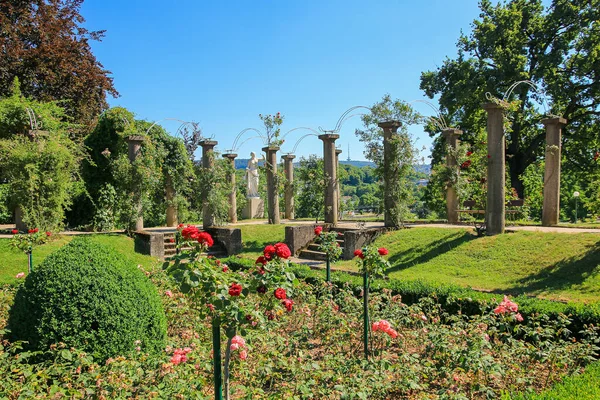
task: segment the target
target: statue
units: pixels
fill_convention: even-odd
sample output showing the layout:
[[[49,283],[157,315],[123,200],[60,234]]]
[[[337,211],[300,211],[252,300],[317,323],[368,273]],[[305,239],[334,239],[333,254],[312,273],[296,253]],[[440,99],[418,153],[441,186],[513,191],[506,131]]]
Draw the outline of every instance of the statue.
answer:
[[[258,198],[259,196],[258,187],[259,183],[258,162],[264,160],[264,157],[257,159],[255,153],[251,151],[251,158],[248,162],[245,176],[247,183],[247,198]]]

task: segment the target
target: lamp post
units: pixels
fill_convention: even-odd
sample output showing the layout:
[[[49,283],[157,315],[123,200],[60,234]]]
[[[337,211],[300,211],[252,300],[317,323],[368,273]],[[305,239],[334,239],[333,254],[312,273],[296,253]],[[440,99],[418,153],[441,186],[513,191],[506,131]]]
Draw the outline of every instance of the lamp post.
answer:
[[[575,199],[575,224],[577,224],[578,220],[578,199],[580,195],[581,194],[577,191],[576,190],[573,194],[573,196]]]

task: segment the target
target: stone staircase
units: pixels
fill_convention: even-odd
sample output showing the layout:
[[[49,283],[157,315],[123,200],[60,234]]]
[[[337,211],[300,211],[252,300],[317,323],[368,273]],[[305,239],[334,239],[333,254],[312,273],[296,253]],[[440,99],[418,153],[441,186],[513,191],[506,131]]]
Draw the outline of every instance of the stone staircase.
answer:
[[[163,233],[164,237],[164,257],[166,261],[176,254],[175,231],[171,232],[167,232]],[[212,256],[216,258],[226,257],[227,253],[224,247],[216,243],[211,247],[203,254]],[[182,248],[183,251],[192,249],[188,246]]]
[[[319,244],[314,240],[306,246],[308,247],[301,250],[297,258],[303,259],[319,261],[326,261],[326,253],[319,251]],[[343,235],[339,235],[337,241],[342,249],[343,251],[344,245],[344,239],[343,232],[354,230],[350,228],[332,228],[329,230],[341,233]]]

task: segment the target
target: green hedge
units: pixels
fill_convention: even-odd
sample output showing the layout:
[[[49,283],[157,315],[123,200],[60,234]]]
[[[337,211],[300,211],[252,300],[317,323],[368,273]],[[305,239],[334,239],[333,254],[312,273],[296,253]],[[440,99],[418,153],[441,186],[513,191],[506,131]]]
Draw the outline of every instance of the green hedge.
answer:
[[[481,292],[455,285],[426,283],[418,280],[407,281],[392,279],[374,279],[371,283],[371,291],[377,292],[383,289],[389,289],[395,294],[401,295],[404,303],[413,304],[425,297],[435,297],[445,310],[450,313],[460,312],[471,315],[489,312],[502,300],[503,294],[494,294]],[[593,324],[600,325],[600,303],[589,304],[575,303],[564,303],[525,296],[519,296],[511,298],[519,305],[519,310],[524,317],[535,314],[547,314],[551,319],[561,314],[569,315],[572,322],[570,329],[575,336],[586,325]],[[292,264],[291,271],[295,273],[297,277],[314,285],[324,281],[325,274],[324,270],[314,270],[305,265]],[[332,283],[338,286],[348,285],[358,294],[362,289],[362,277],[334,270],[332,274]],[[253,261],[235,256],[222,261],[229,264],[234,269],[253,267]]]
[[[156,353],[164,349],[166,337],[166,317],[156,288],[143,272],[110,247],[92,241],[88,238],[76,238],[70,243],[48,256],[27,278],[16,294],[14,303],[9,313],[8,325],[11,341],[28,341],[27,349],[44,350],[53,344],[61,342],[85,351],[100,360],[134,351],[139,346],[141,351]]]

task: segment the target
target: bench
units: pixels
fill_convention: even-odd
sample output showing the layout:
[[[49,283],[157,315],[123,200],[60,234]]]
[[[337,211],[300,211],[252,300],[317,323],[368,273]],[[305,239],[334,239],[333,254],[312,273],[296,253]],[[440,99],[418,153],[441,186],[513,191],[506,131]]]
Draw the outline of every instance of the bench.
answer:
[[[480,207],[476,207],[476,201],[472,200],[468,200],[463,202],[463,209],[457,210],[458,215],[463,214],[477,215],[481,214],[485,215],[486,210]],[[514,218],[515,215],[521,212],[520,208],[524,205],[524,199],[514,199],[516,200],[511,200],[506,203],[506,207],[505,214]],[[477,222],[474,222],[476,227],[477,229]]]

